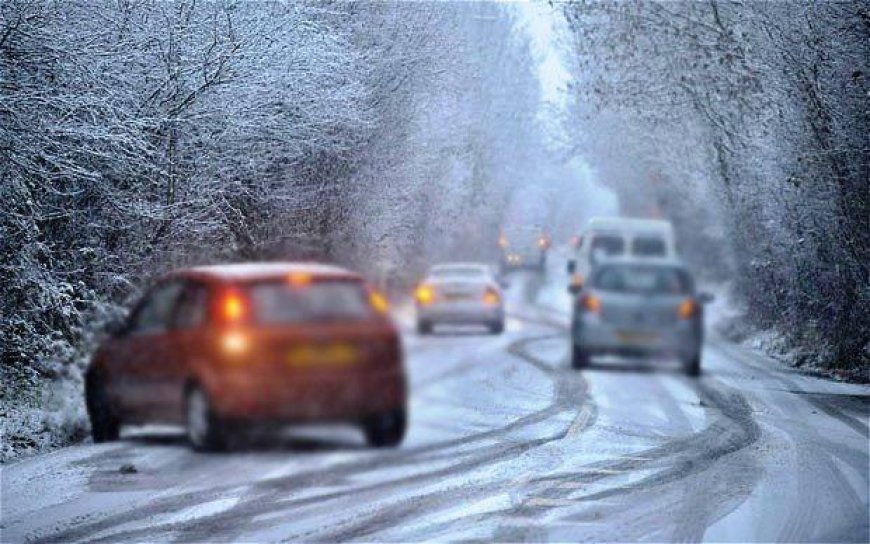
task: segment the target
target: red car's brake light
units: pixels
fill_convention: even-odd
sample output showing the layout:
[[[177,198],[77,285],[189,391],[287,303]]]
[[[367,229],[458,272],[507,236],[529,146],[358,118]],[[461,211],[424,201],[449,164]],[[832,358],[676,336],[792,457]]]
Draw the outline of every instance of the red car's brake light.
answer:
[[[288,275],[287,280],[290,285],[295,288],[299,288],[307,286],[311,284],[312,280],[312,275],[302,272],[295,272]]]

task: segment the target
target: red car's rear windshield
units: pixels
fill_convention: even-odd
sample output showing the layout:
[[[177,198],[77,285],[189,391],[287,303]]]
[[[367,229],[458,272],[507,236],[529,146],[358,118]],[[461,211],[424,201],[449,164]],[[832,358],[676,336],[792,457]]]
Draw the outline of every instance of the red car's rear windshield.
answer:
[[[281,324],[311,322],[346,321],[364,320],[373,317],[374,311],[369,303],[367,291],[360,282],[345,280],[315,280],[301,285],[297,285],[287,281],[273,281],[253,283],[248,286],[247,291],[255,322],[263,324]]]

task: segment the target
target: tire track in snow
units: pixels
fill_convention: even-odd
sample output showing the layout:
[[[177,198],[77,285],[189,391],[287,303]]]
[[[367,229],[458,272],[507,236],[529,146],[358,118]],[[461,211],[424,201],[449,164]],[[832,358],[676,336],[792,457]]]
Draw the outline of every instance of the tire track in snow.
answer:
[[[801,500],[794,504],[779,533],[778,540],[793,541],[805,539],[851,539],[853,534],[870,534],[866,502],[856,494],[833,458],[838,458],[857,472],[865,475],[864,481],[866,486],[866,471],[868,464],[867,451],[845,451],[838,448],[821,450],[814,445],[825,442],[813,426],[806,424],[793,424],[788,426],[776,425],[787,436],[794,446],[800,467],[814,467],[812,478],[803,470],[797,471],[797,489]],[[781,384],[786,392],[795,395],[794,402],[805,402],[844,424],[847,428],[866,438],[867,426],[861,421],[816,398],[810,396],[794,381],[767,368],[763,356],[748,352],[730,343],[717,339],[710,344],[721,353],[764,375],[768,380]],[[845,535],[827,533],[832,529],[825,527],[825,533],[814,532],[819,523],[818,517],[827,507],[825,496],[817,487],[820,480],[837,489],[838,509],[845,516],[863,526],[857,530],[847,527]],[[827,478],[818,478],[820,473],[826,474]]]
[[[761,431],[745,398],[738,392],[713,379],[707,378],[702,382],[694,380],[686,382],[700,397],[707,416],[713,423],[689,437],[673,440],[664,445],[641,451],[629,459],[601,462],[586,466],[580,471],[531,480],[529,484],[543,487],[530,501],[519,507],[493,511],[475,518],[475,522],[484,522],[503,517],[525,519],[537,519],[547,512],[570,506],[650,491],[707,472],[719,459],[743,450],[760,439]],[[702,510],[694,509],[691,516],[681,516],[672,536],[690,539],[703,536],[705,528],[711,523],[727,514],[706,501]],[[648,471],[655,469],[655,473],[629,485],[619,485],[579,497],[576,490],[588,485],[618,478],[632,472]],[[743,483],[738,504],[745,498],[760,478],[760,469],[755,468]],[[564,323],[549,317],[524,318],[555,328],[565,329]],[[510,526],[496,536],[512,540],[523,537],[523,532],[518,533]],[[535,304],[538,309],[565,317],[563,313],[553,308]],[[722,504],[735,498],[729,493],[712,502]],[[534,364],[544,366],[545,362],[532,359]]]
[[[371,514],[345,523],[335,530],[323,532],[318,531],[316,540],[330,542],[371,537],[382,530],[392,528],[418,516],[431,514],[442,508],[455,507],[457,499],[473,502],[502,491],[516,479],[512,477],[508,482],[498,481],[485,484],[474,483],[461,491],[451,487],[439,489],[433,492],[414,496],[413,500],[402,500],[387,509],[382,508],[374,510]],[[490,462],[506,463],[526,452],[563,439],[567,436],[579,433],[593,425],[597,416],[597,408],[590,402],[587,392],[588,386],[579,374],[574,373],[572,380],[566,380],[558,374],[558,369],[531,353],[528,348],[536,342],[551,340],[556,335],[548,334],[520,339],[511,344],[507,351],[551,376],[555,382],[557,394],[552,406],[553,410],[551,417],[568,412],[576,412],[570,423],[553,434],[521,443],[508,455],[493,457]],[[474,463],[463,468],[466,472],[473,468],[479,468],[486,463]],[[312,534],[293,535],[292,539],[310,539]],[[456,472],[448,472],[449,476],[457,476]]]

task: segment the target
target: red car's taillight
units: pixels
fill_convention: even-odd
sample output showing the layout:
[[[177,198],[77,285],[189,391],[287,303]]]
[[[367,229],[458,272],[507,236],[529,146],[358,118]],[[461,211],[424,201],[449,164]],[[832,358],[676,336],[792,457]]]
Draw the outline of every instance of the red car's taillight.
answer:
[[[249,340],[246,334],[240,331],[231,330],[224,333],[220,336],[221,347],[224,352],[230,355],[237,355],[247,351],[249,344]]]
[[[249,302],[242,292],[236,289],[227,289],[218,296],[215,308],[216,321],[221,325],[226,326],[237,326],[245,324],[249,322],[251,317],[251,310]]]

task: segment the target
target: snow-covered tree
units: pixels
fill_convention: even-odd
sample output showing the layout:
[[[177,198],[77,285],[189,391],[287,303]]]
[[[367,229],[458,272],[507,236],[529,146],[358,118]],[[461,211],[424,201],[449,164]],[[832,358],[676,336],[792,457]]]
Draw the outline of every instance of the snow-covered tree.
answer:
[[[534,121],[538,89],[527,46],[509,10],[493,4],[219,2],[172,1],[12,0],[0,4],[0,281],[5,289],[0,310],[4,378],[32,370],[55,375],[86,354],[93,331],[156,274],[176,266],[220,260],[318,258],[350,265],[379,279],[410,281],[428,259],[468,253],[482,242],[490,248],[511,190],[530,175],[529,158],[538,137]]]
[[[750,317],[763,326],[779,326],[801,344],[831,350],[824,355],[832,365],[866,364],[870,297],[867,266],[870,231],[870,169],[867,71],[870,47],[867,7],[861,2],[728,3],[711,0],[707,2],[584,2],[563,7],[573,33],[574,111],[570,124],[584,118],[576,135],[601,169],[612,172],[612,182],[628,203],[675,217],[680,234],[699,247],[696,208],[704,211],[714,223],[708,233],[719,236],[733,257],[735,284],[749,306]],[[618,145],[623,160],[607,154]]]

